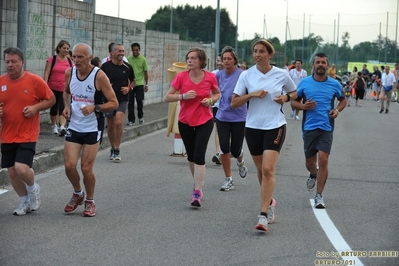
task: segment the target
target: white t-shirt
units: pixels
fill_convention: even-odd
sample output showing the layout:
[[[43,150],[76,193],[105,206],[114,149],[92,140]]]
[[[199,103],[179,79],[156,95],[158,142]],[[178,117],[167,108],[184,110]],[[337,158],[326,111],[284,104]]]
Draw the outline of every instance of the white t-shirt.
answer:
[[[306,70],[301,69],[301,71],[297,71],[297,70],[298,69],[294,68],[290,70],[289,74],[291,78],[297,86],[302,79],[308,76]]]
[[[268,92],[264,98],[251,98],[249,101],[249,106],[247,114],[246,127],[256,129],[269,130],[278,128],[285,124],[286,124],[285,116],[282,105],[281,105],[272,100],[279,95],[283,94],[283,91],[288,92],[296,91],[296,86],[286,70],[273,66],[271,70],[265,74],[264,74],[257,69],[255,65],[246,71],[242,72],[237,83],[233,93],[242,96],[248,92],[249,93],[257,91],[261,89]]]
[[[219,108],[220,97],[219,100],[215,102],[213,106],[212,107],[212,108],[216,107]],[[220,70],[218,69],[214,70],[211,72],[216,75],[216,73]]]

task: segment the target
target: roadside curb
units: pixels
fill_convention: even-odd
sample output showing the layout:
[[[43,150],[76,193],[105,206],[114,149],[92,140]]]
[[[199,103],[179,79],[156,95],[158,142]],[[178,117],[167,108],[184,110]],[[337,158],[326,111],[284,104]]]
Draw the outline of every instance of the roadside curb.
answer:
[[[33,165],[32,167],[35,173],[35,174],[42,173],[52,168],[58,167],[64,163],[64,144],[56,147],[52,148],[47,152],[43,152],[39,154],[35,155]],[[150,122],[135,126],[130,127],[125,125],[122,138],[122,142],[128,141],[139,137],[162,129],[167,127],[167,118],[164,118],[156,120]],[[0,169],[0,187],[8,186],[10,184],[8,176],[7,169]],[[105,133],[101,144],[99,149],[105,149],[110,147],[109,140],[106,133]]]

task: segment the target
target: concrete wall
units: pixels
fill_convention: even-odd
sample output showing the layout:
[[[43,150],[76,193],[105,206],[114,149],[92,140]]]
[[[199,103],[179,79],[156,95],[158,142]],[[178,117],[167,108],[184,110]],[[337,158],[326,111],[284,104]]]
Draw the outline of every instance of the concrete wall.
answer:
[[[135,41],[141,44],[141,54],[147,58],[149,66],[149,90],[146,94],[145,105],[162,101],[165,94],[169,87],[169,83],[167,70],[173,62],[185,61],[185,54],[190,47],[196,46],[204,48],[209,58],[207,69],[213,70],[215,63],[215,52],[211,45],[206,45],[196,42],[189,42],[180,40],[177,34],[152,31],[147,31],[145,23],[141,22],[94,14],[93,5],[73,0],[29,0],[28,5],[28,31],[26,53],[26,69],[41,76],[43,76],[46,61],[48,57],[54,54],[54,50],[59,41],[64,39],[70,42],[71,46],[81,42],[89,44],[93,50],[93,55],[102,58],[108,56],[108,44],[112,41],[121,43],[125,46],[126,56],[131,55],[130,45]],[[0,19],[1,27],[0,46],[2,51],[9,46],[17,46],[17,26],[18,0],[0,0]],[[0,74],[5,74],[4,64],[0,64]]]

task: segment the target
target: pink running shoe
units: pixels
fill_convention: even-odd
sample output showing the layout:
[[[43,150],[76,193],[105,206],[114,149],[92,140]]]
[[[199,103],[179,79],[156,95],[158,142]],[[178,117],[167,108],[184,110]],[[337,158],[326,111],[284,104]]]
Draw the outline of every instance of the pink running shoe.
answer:
[[[78,206],[83,204],[84,199],[85,195],[83,191],[82,193],[82,196],[79,196],[79,194],[73,193],[73,195],[70,201],[66,206],[64,210],[64,211],[68,213],[72,213],[75,212]]]
[[[85,210],[83,212],[82,216],[87,217],[94,217],[95,215],[96,207],[94,201],[90,201],[86,200],[85,203]]]
[[[198,190],[194,190],[192,196],[191,206],[196,207],[201,207],[201,201],[202,195],[202,191]]]

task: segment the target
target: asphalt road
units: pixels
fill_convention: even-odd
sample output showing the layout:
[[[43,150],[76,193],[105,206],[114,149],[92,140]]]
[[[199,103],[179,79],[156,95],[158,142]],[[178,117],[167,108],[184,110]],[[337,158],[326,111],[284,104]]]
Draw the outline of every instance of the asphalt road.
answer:
[[[316,260],[328,261],[334,259],[332,252],[340,252],[345,243],[350,247],[349,251],[365,251],[367,256],[357,256],[358,260],[346,260],[347,265],[399,265],[399,257],[371,257],[373,251],[399,251],[399,210],[398,137],[399,105],[393,103],[388,114],[379,114],[378,102],[366,101],[361,108],[352,106],[343,111],[337,120],[329,166],[329,176],[324,193],[327,217],[322,219],[322,226],[318,220],[323,212],[314,211],[310,201],[315,195],[306,190],[307,173],[304,163],[301,134],[301,123],[289,118],[289,107],[285,107],[288,119],[287,137],[277,166],[275,198],[277,202],[275,223],[269,226],[269,233],[260,233],[254,229],[259,211],[260,192],[254,165],[245,145],[245,156],[249,172],[246,178],[240,178],[234,163],[235,190],[228,192],[218,191],[224,178],[222,168],[210,162],[214,151],[213,138],[210,139],[207,154],[207,164],[203,204],[199,210],[190,208],[192,181],[185,158],[169,156],[173,151],[173,137],[167,138],[165,129],[122,144],[121,149],[123,161],[119,164],[108,161],[108,150],[100,151],[94,168],[97,178],[95,198],[98,214],[93,218],[82,218],[83,206],[74,215],[66,215],[62,210],[71,197],[72,189],[61,166],[38,176],[36,181],[41,185],[43,202],[41,209],[22,217],[13,216],[12,212],[20,200],[12,190],[0,195],[0,265],[232,265],[315,265]]]

